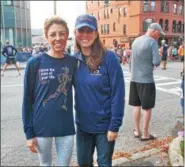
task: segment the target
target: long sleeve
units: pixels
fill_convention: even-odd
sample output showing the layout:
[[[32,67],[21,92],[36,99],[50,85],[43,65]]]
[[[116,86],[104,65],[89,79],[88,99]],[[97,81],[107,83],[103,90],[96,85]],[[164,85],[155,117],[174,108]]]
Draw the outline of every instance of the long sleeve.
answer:
[[[30,139],[34,137],[33,126],[33,112],[34,96],[34,92],[36,79],[35,65],[34,58],[32,58],[28,61],[27,66],[25,71],[24,82],[24,92],[23,96],[22,113],[22,118],[24,131],[27,139]]]
[[[121,126],[123,117],[124,115],[125,97],[125,84],[122,69],[117,59],[115,54],[112,51],[110,56],[109,54],[108,57],[108,73],[110,81],[111,89],[111,113],[112,115],[110,123],[109,128],[110,131],[117,132],[119,131],[119,127]]]
[[[2,53],[2,55],[6,57],[7,56],[6,49],[4,46]]]

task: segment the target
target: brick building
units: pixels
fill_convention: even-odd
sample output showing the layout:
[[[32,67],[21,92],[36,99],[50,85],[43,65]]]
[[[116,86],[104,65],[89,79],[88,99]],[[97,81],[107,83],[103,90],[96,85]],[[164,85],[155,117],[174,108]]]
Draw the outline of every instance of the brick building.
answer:
[[[125,1],[127,0],[121,1],[111,1],[107,0],[101,1],[95,1],[86,1],[86,13],[92,14],[97,18],[98,22],[98,27],[100,34],[101,39],[105,46],[113,46],[114,41],[116,40],[118,44],[126,45],[124,46],[128,48],[135,38],[145,33],[147,29],[149,24],[153,22],[158,22],[163,28],[166,34],[164,38],[169,45],[173,44],[178,43],[182,40],[184,32],[184,18],[183,20],[184,12],[184,1],[182,0],[164,1],[166,0],[157,1],[153,0],[139,1]],[[161,36],[159,43],[162,38]]]

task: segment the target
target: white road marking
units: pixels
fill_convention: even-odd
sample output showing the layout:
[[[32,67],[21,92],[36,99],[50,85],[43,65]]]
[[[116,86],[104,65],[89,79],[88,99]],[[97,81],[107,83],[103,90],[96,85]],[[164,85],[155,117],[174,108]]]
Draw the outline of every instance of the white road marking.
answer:
[[[156,84],[156,86],[163,86],[176,84],[180,84],[182,82],[178,81],[175,81],[177,82],[168,82]]]
[[[12,87],[22,87],[24,85],[22,84],[15,84],[13,85],[1,85],[1,88]]]
[[[179,96],[181,96],[181,91],[182,93],[180,86],[181,80],[178,79],[165,77],[161,76],[156,76],[155,74],[154,78],[156,87],[157,90],[167,93],[173,94]],[[124,70],[123,68],[124,78],[126,83],[130,83],[131,77],[131,73],[128,71],[124,71]],[[162,86],[168,86],[166,85],[170,86],[171,84],[171,88],[165,88]],[[160,81],[163,83],[158,83],[156,82]],[[174,84],[176,84],[180,87],[178,87]]]
[[[156,89],[161,91],[164,92],[169,93],[179,96],[182,94],[180,92],[171,90],[169,89],[165,89],[160,87],[156,87]]]

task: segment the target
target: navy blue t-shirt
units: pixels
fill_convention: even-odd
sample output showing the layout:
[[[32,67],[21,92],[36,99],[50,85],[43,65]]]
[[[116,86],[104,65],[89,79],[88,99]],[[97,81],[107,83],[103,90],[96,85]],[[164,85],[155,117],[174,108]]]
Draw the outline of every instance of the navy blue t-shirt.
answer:
[[[64,58],[56,58],[52,57],[45,53],[44,53],[39,56],[32,58],[28,61],[27,66],[25,71],[24,86],[24,92],[22,114],[23,123],[24,127],[24,131],[28,140],[34,137],[51,137],[72,135],[75,134],[73,114],[73,108],[72,87],[73,77],[76,70],[76,59],[66,54]]]
[[[8,58],[15,58],[16,52],[17,54],[17,50],[14,46],[10,45],[7,45],[9,46],[5,46],[2,52],[3,55]]]

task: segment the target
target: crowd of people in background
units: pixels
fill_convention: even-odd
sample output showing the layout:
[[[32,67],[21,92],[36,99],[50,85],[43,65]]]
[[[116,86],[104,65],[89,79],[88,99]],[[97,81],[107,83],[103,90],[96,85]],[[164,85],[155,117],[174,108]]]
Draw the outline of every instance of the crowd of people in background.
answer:
[[[119,46],[115,47],[110,46],[112,47],[107,47],[107,49],[108,49],[115,52],[120,63],[124,64],[129,63],[130,58],[131,54],[131,48],[130,47],[126,47],[122,45],[118,45]]]

